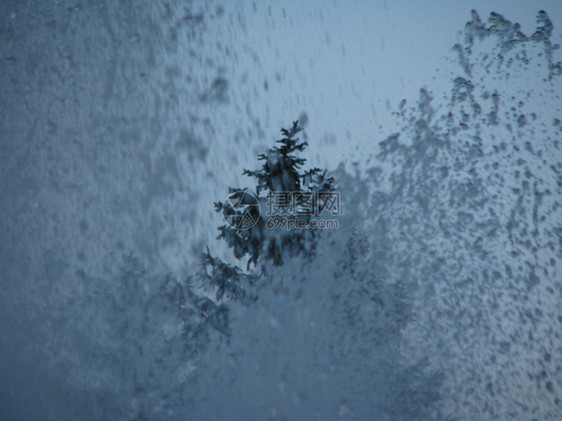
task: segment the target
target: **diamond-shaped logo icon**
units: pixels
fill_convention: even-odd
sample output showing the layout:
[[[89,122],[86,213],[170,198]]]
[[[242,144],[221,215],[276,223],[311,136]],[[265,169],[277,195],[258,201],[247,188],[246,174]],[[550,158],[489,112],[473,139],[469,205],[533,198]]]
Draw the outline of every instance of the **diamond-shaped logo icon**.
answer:
[[[243,190],[238,190],[231,192],[224,202],[223,207],[223,216],[226,223],[231,227],[238,230],[243,229],[249,229],[257,224],[260,218],[260,205],[258,199],[253,195]]]

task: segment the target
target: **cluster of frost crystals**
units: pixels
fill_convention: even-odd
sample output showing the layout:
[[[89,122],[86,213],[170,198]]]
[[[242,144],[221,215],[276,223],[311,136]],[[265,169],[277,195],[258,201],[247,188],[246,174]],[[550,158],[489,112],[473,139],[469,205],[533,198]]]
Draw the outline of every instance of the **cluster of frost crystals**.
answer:
[[[561,64],[553,61],[552,25],[545,12],[539,12],[536,32],[527,38],[518,27],[494,12],[485,24],[475,12],[466,27],[464,44],[455,46],[459,57],[447,92],[433,92],[423,88],[416,107],[408,108],[403,105],[395,115],[404,121],[402,130],[379,143],[376,156],[379,164],[369,170],[370,193],[365,205],[373,216],[371,242],[385,242],[393,250],[384,260],[387,273],[404,281],[410,291],[415,291],[414,305],[418,319],[412,327],[412,337],[434,365],[443,368],[446,378],[441,406],[444,414],[467,419],[558,419],[562,413],[560,366],[562,351],[560,303],[562,296],[562,244],[561,237],[562,187]]]
[[[456,44],[453,48],[458,52],[460,64],[464,67],[465,72],[470,76],[472,67],[470,57],[473,53],[473,48],[477,42],[480,43],[488,39],[492,39],[498,49],[496,58],[499,65],[504,63],[504,54],[508,53],[515,48],[530,44],[542,44],[542,50],[547,60],[547,66],[550,78],[562,74],[562,62],[553,62],[553,51],[560,48],[560,44],[553,44],[551,40],[553,29],[553,24],[545,11],[540,11],[536,16],[537,30],[530,36],[526,36],[521,32],[519,24],[511,22],[498,13],[492,12],[488,20],[488,24],[483,23],[477,11],[472,10],[472,20],[465,25],[465,34],[464,45]],[[522,61],[529,64],[523,53]],[[510,58],[507,63],[513,63],[513,58]]]
[[[155,365],[166,374],[175,360],[180,368],[180,382],[166,400],[167,404],[174,403],[174,415],[180,408],[193,419],[369,419],[429,419],[434,416],[443,378],[423,356],[406,360],[401,353],[405,342],[413,343],[407,328],[413,317],[411,296],[402,280],[387,273],[383,262],[389,251],[387,244],[373,243],[364,233],[364,217],[355,205],[367,194],[365,184],[342,173],[338,188],[344,191],[346,211],[337,230],[314,233],[314,248],[291,247],[290,238],[297,238],[307,232],[272,230],[257,239],[265,252],[253,257],[259,265],[245,272],[237,266],[213,256],[208,249],[201,259],[201,270],[196,279],[207,288],[197,289],[193,281],[180,282],[167,277],[162,288],[150,301],[150,309],[178,309],[174,320],[164,333],[165,342],[147,349],[167,355],[167,364]],[[265,191],[330,191],[335,181],[316,168],[303,173],[298,170],[305,161],[290,154],[305,147],[294,137],[300,130],[296,122],[291,130],[284,130],[281,145],[260,156],[265,162],[262,170],[246,172],[258,180],[256,196]],[[240,261],[250,250],[238,255],[235,247],[257,232],[224,226],[222,230],[233,242],[235,255]],[[145,405],[135,413],[161,417],[163,410]],[[145,401],[154,404],[156,397],[144,394]],[[244,199],[245,190],[230,189]],[[223,212],[227,205],[220,203],[216,207]],[[279,247],[271,254],[271,244]]]
[[[135,419],[316,419],[320,420],[507,419],[559,419],[562,412],[561,270],[562,144],[560,63],[554,61],[553,28],[545,12],[539,13],[537,31],[527,38],[516,25],[496,13],[484,24],[475,12],[466,29],[465,43],[454,47],[459,55],[445,93],[422,88],[419,101],[409,109],[403,101],[395,117],[404,123],[400,131],[384,139],[373,139],[373,165],[364,176],[349,174],[342,165],[334,175],[335,185],[319,171],[303,173],[294,169],[304,162],[289,158],[301,145],[295,138],[299,126],[285,132],[280,146],[263,154],[264,169],[247,173],[257,179],[256,197],[263,201],[262,193],[290,189],[311,190],[337,188],[342,199],[338,230],[314,233],[312,247],[301,247],[305,233],[268,230],[258,224],[246,231],[225,227],[221,232],[239,261],[249,257],[255,265],[245,271],[206,252],[202,255],[200,271],[185,279],[149,274],[133,256],[125,259],[119,281],[109,286],[87,276],[84,298],[97,304],[86,309],[105,309],[103,314],[75,311],[71,335],[88,351],[66,349],[64,343],[52,340],[49,345],[63,350],[68,383],[95,397],[97,404],[86,408],[95,418]],[[73,370],[87,362],[92,369]],[[267,215],[260,214],[261,225],[267,223]],[[108,356],[101,366],[99,355]]]
[[[388,276],[381,261],[389,251],[384,244],[373,244],[362,232],[361,215],[350,207],[338,230],[322,234],[317,240],[315,254],[311,256],[285,256],[284,264],[277,266],[267,261],[254,271],[259,279],[251,289],[256,299],[248,306],[233,298],[226,303],[229,309],[229,341],[212,337],[199,357],[197,375],[187,383],[194,403],[189,412],[194,419],[284,419],[353,420],[368,419],[397,420],[432,419],[443,378],[429,364],[427,358],[404,359],[401,351],[404,344],[412,340],[408,333],[408,326],[413,317],[410,294],[405,284]],[[362,186],[343,174],[343,186],[353,189]]]
[[[334,175],[343,201],[339,230],[317,233],[309,250],[282,246],[285,233],[262,229],[244,233],[226,228],[224,236],[239,259],[249,256],[256,265],[247,273],[206,253],[200,278],[214,288],[214,296],[183,283],[187,300],[172,294],[168,306],[182,310],[174,328],[169,328],[158,352],[167,356],[166,364],[155,362],[153,368],[168,373],[177,361],[179,377],[175,391],[163,401],[197,419],[415,419],[557,419],[562,411],[560,373],[562,349],[560,310],[562,246],[560,220],[562,185],[560,85],[560,63],[554,62],[553,28],[545,12],[539,13],[537,31],[527,38],[517,25],[494,13],[485,24],[474,11],[463,45],[454,46],[459,55],[446,92],[421,89],[419,101],[411,108],[403,101],[394,116],[403,122],[402,130],[373,144],[375,164],[363,175],[350,175],[342,165]],[[246,172],[258,179],[257,197],[263,192],[305,188],[303,173],[291,170],[303,162],[286,160],[281,148],[294,152],[293,131],[287,130],[284,145],[263,155],[263,170]],[[160,402],[158,397],[145,393],[146,402]],[[154,389],[166,390],[160,382]]]
[[[286,203],[284,212],[280,215],[271,215],[266,212],[266,200],[272,200],[276,194],[286,194],[290,202],[296,200],[295,194],[328,192],[332,190],[333,179],[326,177],[326,171],[316,168],[305,171],[300,171],[305,159],[293,155],[306,149],[307,142],[300,142],[296,136],[302,130],[296,120],[290,129],[282,129],[283,138],[277,141],[280,145],[270,149],[258,158],[264,161],[262,169],[254,171],[245,170],[244,174],[257,179],[255,195],[251,195],[245,190],[237,188],[229,188],[229,198],[237,201],[237,209],[226,203],[219,202],[215,204],[216,211],[222,213],[226,219],[238,216],[241,220],[249,215],[254,222],[246,227],[242,224],[227,224],[219,227],[219,238],[225,240],[234,253],[236,258],[240,259],[248,255],[248,270],[252,262],[256,266],[261,258],[268,259],[275,265],[281,265],[285,254],[290,256],[310,252],[314,247],[315,232],[310,229],[300,229],[291,231],[270,226],[270,220],[280,216],[286,219],[296,218],[303,219],[311,218],[297,215],[298,204]]]
[[[429,365],[428,358],[404,359],[401,347],[412,340],[407,329],[413,318],[411,295],[402,281],[389,275],[382,263],[390,249],[388,244],[375,243],[364,234],[364,218],[353,204],[366,195],[365,184],[341,172],[340,190],[345,191],[347,211],[340,221],[340,230],[315,234],[313,251],[282,248],[282,263],[264,254],[253,269],[244,271],[233,262],[226,262],[214,256],[208,249],[201,255],[201,269],[182,279],[151,272],[141,260],[130,254],[124,257],[118,279],[109,284],[82,274],[87,281],[84,296],[93,305],[84,308],[105,310],[95,315],[85,311],[76,311],[70,333],[88,349],[86,357],[67,351],[63,356],[68,366],[67,380],[74,388],[87,391],[96,405],[88,407],[86,402],[80,407],[95,417],[125,420],[214,419],[319,419],[323,420],[356,419],[431,419],[443,377]],[[301,189],[329,189],[333,181],[322,172],[314,170],[301,174],[297,187]],[[75,369],[86,362],[92,369]],[[64,344],[52,341],[51,345],[64,348]],[[99,355],[106,356],[101,365]]]

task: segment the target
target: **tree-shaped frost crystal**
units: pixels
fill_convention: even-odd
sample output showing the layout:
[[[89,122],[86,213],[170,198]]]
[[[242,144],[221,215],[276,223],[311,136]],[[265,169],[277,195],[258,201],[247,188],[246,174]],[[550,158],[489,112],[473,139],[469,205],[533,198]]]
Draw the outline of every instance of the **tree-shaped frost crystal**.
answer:
[[[297,157],[293,154],[303,151],[308,144],[295,137],[301,130],[296,120],[291,129],[281,129],[283,138],[276,141],[281,145],[275,146],[259,156],[259,160],[265,161],[261,170],[244,170],[244,174],[257,179],[255,196],[249,193],[245,189],[229,188],[228,201],[215,203],[216,212],[222,212],[227,224],[219,227],[220,234],[218,238],[224,239],[234,251],[235,257],[240,259],[249,254],[248,268],[252,262],[256,266],[260,257],[264,255],[276,265],[283,264],[283,253],[293,256],[302,252],[311,252],[314,247],[315,230],[309,227],[288,229],[279,225],[279,216],[283,217],[282,223],[298,217],[301,224],[309,220],[312,213],[303,212],[305,208],[315,207],[317,195],[333,191],[333,178],[326,178],[326,170],[316,168],[306,171],[300,171],[306,159]],[[282,198],[282,209],[278,206],[276,211],[282,211],[282,215],[273,213],[269,202]],[[268,200],[267,212],[263,208],[263,203]]]

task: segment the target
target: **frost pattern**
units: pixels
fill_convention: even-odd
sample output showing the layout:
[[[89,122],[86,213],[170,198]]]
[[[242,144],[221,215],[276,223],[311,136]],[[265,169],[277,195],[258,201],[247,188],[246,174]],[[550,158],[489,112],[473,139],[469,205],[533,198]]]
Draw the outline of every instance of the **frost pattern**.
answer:
[[[130,395],[129,419],[209,418],[312,419],[519,419],[523,418],[558,419],[562,408],[558,397],[562,349],[560,316],[562,239],[560,220],[562,177],[560,108],[546,112],[542,105],[557,103],[560,63],[553,63],[548,16],[539,13],[537,32],[529,38],[497,13],[485,25],[474,11],[472,21],[467,24],[465,42],[456,46],[461,73],[451,79],[451,90],[439,98],[428,88],[420,89],[420,99],[414,108],[402,102],[395,116],[403,122],[403,129],[383,140],[372,140],[377,163],[363,176],[349,174],[342,165],[334,175],[337,190],[345,191],[340,231],[320,234],[313,257],[287,256],[283,265],[273,267],[264,260],[250,273],[205,254],[202,273],[182,282],[167,276],[159,293],[134,299],[127,288],[121,302],[145,308],[146,319],[127,324],[115,334],[131,337],[126,329],[150,333],[148,326],[163,322],[172,311],[179,315],[163,328],[164,338],[140,348],[142,366],[130,361],[131,383]],[[206,280],[213,288],[199,289],[194,279]],[[413,347],[401,332],[414,340]]]
[[[183,279],[152,271],[134,255],[124,254],[119,275],[108,279],[89,276],[86,266],[78,272],[79,291],[54,290],[28,320],[44,317],[35,334],[49,358],[44,361],[46,369],[58,374],[52,383],[65,392],[63,399],[73,418],[138,420],[201,419],[373,419],[560,419],[562,411],[561,266],[562,129],[560,103],[561,64],[552,58],[559,47],[551,42],[552,24],[545,12],[539,12],[535,34],[522,35],[519,26],[494,13],[485,24],[474,11],[462,44],[456,45],[458,71],[451,79],[450,90],[442,95],[424,87],[414,108],[402,101],[395,115],[404,128],[385,139],[373,139],[374,166],[362,175],[348,173],[343,165],[333,175],[345,203],[339,231],[320,233],[312,256],[284,256],[283,263],[274,267],[262,259],[251,272],[242,270],[233,262],[223,262],[208,251],[203,254],[200,270]],[[230,83],[218,77],[204,96],[205,101],[227,101]],[[53,273],[44,274],[48,282],[64,269],[64,260],[54,252],[45,254]],[[103,96],[108,98],[118,67],[115,63]],[[172,167],[163,161],[155,173],[163,178]],[[205,24],[200,14],[184,18],[194,25]],[[64,335],[51,336],[53,326]]]

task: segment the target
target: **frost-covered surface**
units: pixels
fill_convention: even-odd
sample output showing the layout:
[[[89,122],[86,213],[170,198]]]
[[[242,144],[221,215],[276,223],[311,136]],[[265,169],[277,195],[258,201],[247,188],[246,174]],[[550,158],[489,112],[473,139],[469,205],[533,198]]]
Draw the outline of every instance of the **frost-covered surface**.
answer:
[[[537,31],[528,37],[521,33],[518,26],[493,13],[484,25],[474,11],[465,31],[465,41],[455,47],[464,71],[455,76],[445,104],[432,100],[432,93],[422,90],[416,109],[400,112],[406,126],[403,132],[382,142],[380,155],[381,169],[372,169],[373,201],[377,215],[373,224],[385,226],[394,249],[403,251],[394,269],[407,268],[402,279],[411,279],[417,287],[419,320],[408,330],[441,367],[448,367],[444,403],[447,412],[463,418],[538,419],[558,419],[562,413],[560,394],[562,383],[562,311],[562,239],[560,230],[562,221],[562,128],[560,124],[561,64],[552,60],[552,24],[544,12],[537,14]],[[384,163],[391,163],[392,170],[385,169]]]
[[[523,31],[496,13],[484,23],[475,14],[432,81],[425,75],[407,86],[420,92],[418,99],[405,92],[343,151],[339,149],[395,92],[372,86],[391,85],[398,61],[370,73],[369,66],[382,66],[368,37],[355,44],[354,31],[376,31],[367,23],[348,26],[354,12],[336,4],[326,9],[301,5],[293,7],[163,2],[123,7],[113,4],[40,4],[3,2],[0,7],[1,132],[0,283],[0,412],[9,419],[559,419],[562,415],[562,319],[561,98],[558,6],[537,17],[538,30]],[[321,232],[313,258],[290,258],[278,268],[263,260],[250,274],[215,237],[221,221],[214,214],[212,202],[225,199],[228,186],[255,187],[241,176],[242,168],[257,168],[256,155],[266,151],[280,128],[299,117],[311,147],[305,152],[310,167],[327,165],[343,200],[339,230]],[[291,39],[323,40],[312,50],[287,53],[281,46],[281,32]],[[206,246],[228,264],[214,269],[207,258],[206,274],[196,265]],[[437,66],[421,48],[412,52],[411,61],[432,70]],[[440,33],[433,46],[451,47],[452,34]],[[391,49],[395,40],[377,36],[376,44]],[[392,2],[377,9],[383,20]]]

